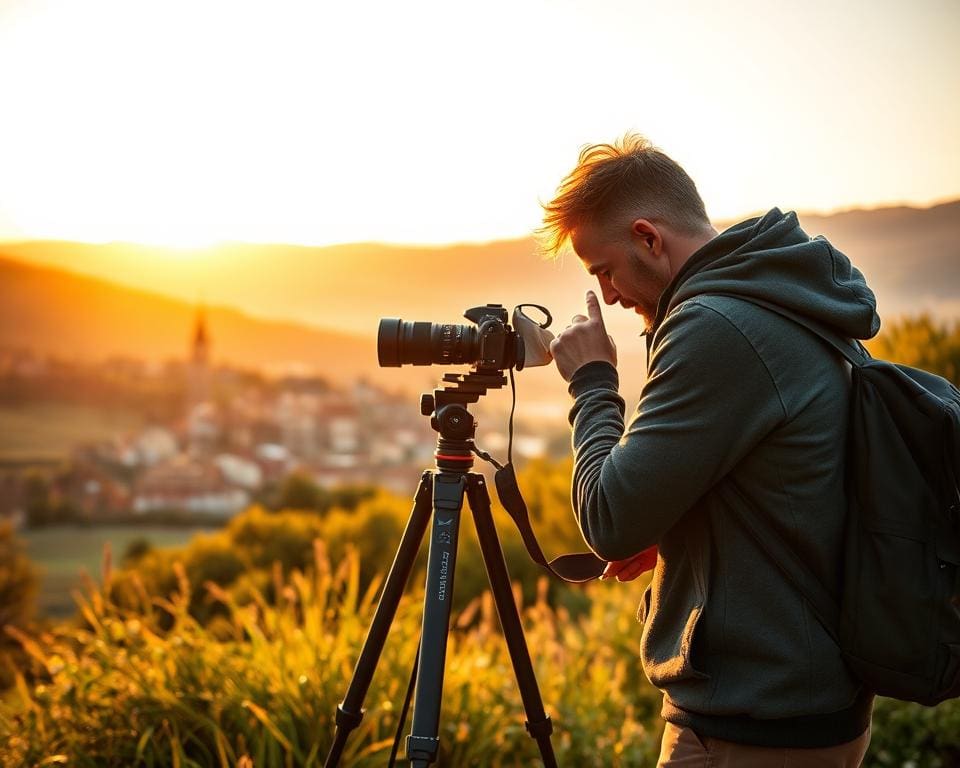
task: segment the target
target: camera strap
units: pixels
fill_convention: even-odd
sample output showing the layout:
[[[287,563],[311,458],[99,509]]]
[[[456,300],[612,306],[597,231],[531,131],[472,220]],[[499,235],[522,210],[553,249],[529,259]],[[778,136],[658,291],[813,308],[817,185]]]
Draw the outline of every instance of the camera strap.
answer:
[[[598,578],[606,567],[606,562],[591,552],[574,553],[562,555],[550,561],[547,560],[535,536],[530,523],[528,510],[518,485],[512,460],[513,426],[516,398],[516,389],[513,370],[509,371],[512,399],[508,430],[508,460],[506,465],[501,465],[486,452],[473,448],[476,455],[495,466],[497,470],[495,474],[495,483],[499,500],[516,524],[528,553],[533,560],[561,579],[573,583],[582,583]]]
[[[527,550],[533,560],[563,580],[573,583],[581,583],[600,577],[607,563],[591,552],[574,553],[562,555],[548,562],[531,527],[528,511],[519,489],[512,462],[498,469],[494,476],[497,493],[501,503],[513,519],[520,533]]]

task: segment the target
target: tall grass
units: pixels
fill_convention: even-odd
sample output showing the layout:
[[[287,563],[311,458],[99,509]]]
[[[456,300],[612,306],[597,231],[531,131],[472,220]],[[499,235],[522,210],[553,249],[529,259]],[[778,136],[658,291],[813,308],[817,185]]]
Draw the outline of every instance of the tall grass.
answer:
[[[79,616],[46,632],[9,630],[27,653],[28,663],[16,671],[16,684],[0,704],[0,766],[213,766],[217,767],[321,766],[331,742],[336,707],[345,692],[374,610],[380,582],[376,570],[394,553],[409,502],[381,495],[364,501],[353,513],[268,513],[255,507],[234,519],[224,531],[197,537],[181,551],[154,550],[126,570],[113,573],[107,556],[102,583],[75,594]],[[632,613],[644,583],[602,583],[579,589],[547,583],[526,557],[514,531],[502,539],[541,693],[555,727],[553,743],[562,766],[646,766],[655,764],[661,728],[659,695],[640,670],[640,629]],[[453,626],[448,646],[442,708],[440,765],[529,766],[539,761],[535,744],[526,733],[520,698],[470,526],[466,526],[458,557]],[[385,766],[419,636],[423,591],[415,586],[402,601],[366,700],[367,714],[348,742],[341,766]],[[930,709],[879,698],[874,714],[872,742],[865,765],[949,768],[960,765],[960,699]],[[554,552],[572,548],[559,517],[569,514],[555,468],[541,467],[522,479],[533,517]],[[424,572],[417,570],[413,581],[422,586]]]
[[[178,586],[169,599],[152,597],[141,587],[139,605],[122,607],[109,600],[111,575],[107,567],[103,588],[89,583],[85,594],[76,594],[82,621],[36,637],[13,631],[31,658],[31,668],[18,673],[15,694],[0,707],[0,765],[137,766],[321,766],[331,742],[335,709],[344,694],[375,607],[378,581],[361,592],[360,561],[353,549],[334,566],[318,540],[312,569],[284,577],[278,567],[273,574],[273,604],[254,588],[245,604],[211,582],[204,586],[208,599],[222,608],[204,627],[189,613],[193,589],[182,567],[177,568]],[[546,581],[540,581],[537,598],[521,610],[543,699],[554,724],[553,744],[561,764],[583,766],[649,765],[655,762],[659,739],[659,695],[640,674],[637,625],[612,590],[597,589],[588,612],[576,619],[546,602]],[[524,728],[520,699],[489,592],[481,595],[456,616],[448,647],[441,722],[440,765],[526,766],[536,762],[539,753]],[[341,766],[381,766],[386,763],[419,635],[422,592],[403,599],[365,702],[367,714],[349,740]]]

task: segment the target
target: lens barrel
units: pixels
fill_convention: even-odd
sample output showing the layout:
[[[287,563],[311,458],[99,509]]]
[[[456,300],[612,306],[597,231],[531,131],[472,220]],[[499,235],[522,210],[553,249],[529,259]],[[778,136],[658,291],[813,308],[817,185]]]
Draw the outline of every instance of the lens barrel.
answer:
[[[480,337],[476,326],[453,324],[437,324],[429,322],[404,321],[397,318],[385,318],[380,320],[378,332],[378,359],[380,367],[399,367],[405,364],[420,365],[445,364],[472,364],[480,358]]]

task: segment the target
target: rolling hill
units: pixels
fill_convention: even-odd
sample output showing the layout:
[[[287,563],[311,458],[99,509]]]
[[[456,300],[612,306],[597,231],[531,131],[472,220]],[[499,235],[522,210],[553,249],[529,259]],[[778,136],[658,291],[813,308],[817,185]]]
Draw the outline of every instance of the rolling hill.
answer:
[[[594,284],[572,256],[557,262],[541,259],[531,239],[431,247],[355,244],[325,247],[237,244],[190,252],[119,243],[100,245],[41,241],[0,245],[0,342],[93,358],[118,353],[154,358],[184,355],[198,298],[207,304],[216,360],[273,369],[295,364],[316,368],[341,381],[363,374],[405,388],[431,386],[439,372],[434,369],[377,369],[374,337],[379,317],[458,323],[464,309],[478,304],[535,302],[550,307],[561,329],[582,306],[583,291]],[[960,200],[924,209],[900,207],[822,215],[800,214],[801,223],[810,235],[824,234],[861,268],[877,295],[883,318],[926,310],[942,317],[960,317]],[[644,356],[638,317],[610,309],[604,314],[623,361],[637,361],[621,366],[623,389],[628,398],[640,392]],[[565,389],[554,371],[527,371],[523,375],[532,390],[549,401],[565,397]],[[720,229],[733,222],[717,222]]]
[[[197,306],[183,301],[54,268],[33,266],[0,257],[0,346],[25,348],[66,358],[94,361],[117,355],[156,361],[186,356],[196,318]],[[314,329],[293,323],[255,319],[233,308],[214,306],[205,309],[208,326],[215,331],[214,360],[263,369],[302,367],[323,368],[323,359],[334,359],[345,377],[366,373],[375,362],[375,348],[370,338],[343,332]]]
[[[53,266],[184,300],[233,307],[251,315],[370,335],[375,333],[378,317],[389,316],[445,322],[455,322],[466,307],[493,301],[509,305],[522,301],[538,302],[556,310],[557,317],[566,319],[579,308],[583,289],[591,284],[572,256],[560,264],[541,259],[531,238],[487,243],[430,247],[354,244],[324,247],[227,243],[212,249],[180,251],[121,243],[98,245],[44,241],[0,244],[0,254],[23,262]],[[939,314],[960,315],[960,200],[924,209],[904,207],[851,211],[829,215],[800,214],[801,223],[810,235],[824,234],[862,269],[880,299],[881,314],[891,315],[925,308]],[[720,229],[734,222],[717,222]]]

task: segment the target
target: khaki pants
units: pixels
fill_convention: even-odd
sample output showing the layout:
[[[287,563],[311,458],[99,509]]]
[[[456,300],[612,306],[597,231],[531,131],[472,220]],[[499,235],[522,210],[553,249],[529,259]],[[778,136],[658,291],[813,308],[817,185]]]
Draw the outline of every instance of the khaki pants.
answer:
[[[657,764],[658,768],[858,768],[867,750],[870,738],[869,728],[858,738],[844,744],[827,748],[772,748],[744,745],[708,737],[701,738],[691,729],[666,723],[659,760]]]

